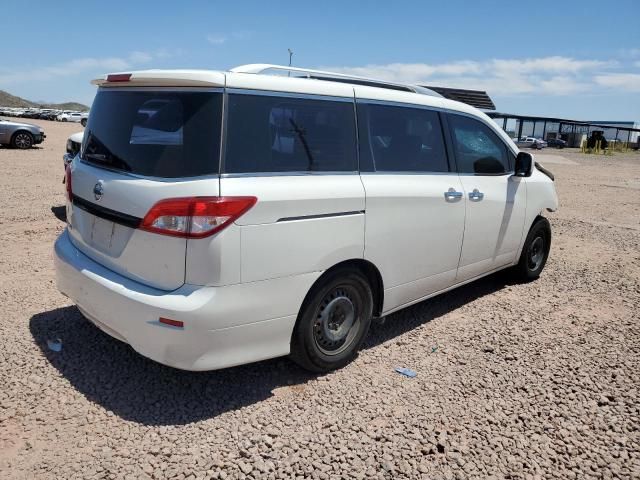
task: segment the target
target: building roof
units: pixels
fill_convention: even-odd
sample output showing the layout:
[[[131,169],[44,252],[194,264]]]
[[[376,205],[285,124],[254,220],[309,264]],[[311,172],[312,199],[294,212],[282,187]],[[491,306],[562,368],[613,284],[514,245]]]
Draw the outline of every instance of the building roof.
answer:
[[[581,121],[554,117],[550,117],[527,115],[512,114],[493,111],[491,112],[487,112],[487,115],[492,118],[513,119],[523,121],[531,121],[555,123],[559,123],[580,126],[586,126],[606,129],[611,128],[616,128],[622,131],[640,132],[640,128],[634,128],[636,122],[603,122]],[[631,127],[622,126],[623,124],[632,125]]]
[[[591,121],[591,120],[587,122],[590,123],[606,125],[629,125],[633,126],[639,123],[640,122],[630,121],[609,121],[597,120]]]

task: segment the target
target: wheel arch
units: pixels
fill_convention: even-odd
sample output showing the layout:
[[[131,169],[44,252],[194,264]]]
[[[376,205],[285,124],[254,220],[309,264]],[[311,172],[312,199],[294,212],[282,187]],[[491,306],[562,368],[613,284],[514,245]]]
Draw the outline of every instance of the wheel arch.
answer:
[[[33,137],[35,135],[27,129],[21,128],[15,131],[14,131],[11,137],[13,139],[17,134],[22,133],[26,133]]]
[[[543,211],[538,212],[528,226],[523,232],[521,243],[518,250],[516,258],[516,264],[518,260],[519,260],[526,242],[526,239],[529,233],[536,223],[542,220],[550,223],[547,217],[543,216]]]
[[[364,259],[349,259],[338,263],[323,272],[322,274],[312,285],[305,296],[300,308],[299,312],[303,311],[315,289],[323,283],[328,276],[337,270],[355,270],[362,274],[367,280],[371,288],[373,297],[373,318],[377,317],[381,315],[384,299],[384,286],[381,273],[377,267],[372,263]]]

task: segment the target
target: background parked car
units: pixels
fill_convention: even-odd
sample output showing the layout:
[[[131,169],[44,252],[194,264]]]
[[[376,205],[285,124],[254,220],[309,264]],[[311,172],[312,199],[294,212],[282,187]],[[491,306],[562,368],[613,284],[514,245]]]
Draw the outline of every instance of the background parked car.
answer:
[[[81,123],[82,120],[87,118],[86,115],[79,112],[66,112],[59,115],[58,114],[57,120],[63,122],[72,122]]]
[[[22,116],[24,118],[39,118],[39,110],[33,109],[27,109]]]
[[[529,148],[540,149],[544,148],[548,145],[544,140],[533,137],[524,137],[520,139],[514,139],[514,141],[518,147],[523,148]]]
[[[5,120],[0,120],[0,144],[4,145],[8,145],[14,148],[25,149],[31,148],[32,146],[43,142],[45,137],[44,130],[40,127],[36,125],[21,123]]]
[[[557,138],[549,138],[547,141],[548,146],[551,147],[559,148],[561,149],[566,147],[568,143],[564,140]]]
[[[41,109],[37,118],[45,120],[55,120],[55,119],[59,113],[58,111],[49,109]]]
[[[65,169],[69,163],[70,164],[74,157],[79,153],[83,139],[84,134],[83,130],[82,132],[78,132],[69,136],[67,140],[66,147],[66,151],[63,157],[63,161]]]

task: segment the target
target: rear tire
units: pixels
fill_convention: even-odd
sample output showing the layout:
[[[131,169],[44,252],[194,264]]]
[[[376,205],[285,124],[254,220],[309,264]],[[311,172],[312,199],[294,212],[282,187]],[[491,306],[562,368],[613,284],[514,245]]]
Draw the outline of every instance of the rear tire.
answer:
[[[82,127],[86,127],[87,123],[87,119],[82,119],[80,123],[81,123]]]
[[[549,221],[543,217],[539,217],[532,226],[528,234],[523,247],[519,262],[513,269],[514,278],[521,282],[529,282],[538,278],[545,266],[549,254],[551,243],[551,227]]]
[[[321,373],[340,368],[349,363],[355,356],[369,329],[372,317],[373,297],[371,288],[366,278],[356,270],[340,269],[330,273],[318,284],[314,286],[308,294],[300,311],[291,342],[291,358],[302,367],[310,371]]]
[[[34,142],[34,138],[29,132],[23,131],[18,131],[13,135],[11,140],[11,144],[13,148],[22,149],[28,149],[32,147]]]

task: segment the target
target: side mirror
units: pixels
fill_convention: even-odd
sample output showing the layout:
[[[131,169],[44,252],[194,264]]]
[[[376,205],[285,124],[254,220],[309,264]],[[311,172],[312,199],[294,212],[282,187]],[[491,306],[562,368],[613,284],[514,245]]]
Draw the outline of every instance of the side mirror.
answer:
[[[517,156],[515,162],[515,171],[514,175],[518,177],[530,177],[532,173],[533,163],[533,158],[531,154],[526,152],[520,151]]]

